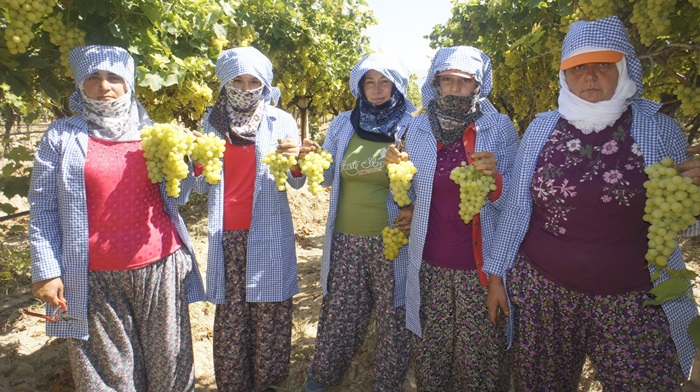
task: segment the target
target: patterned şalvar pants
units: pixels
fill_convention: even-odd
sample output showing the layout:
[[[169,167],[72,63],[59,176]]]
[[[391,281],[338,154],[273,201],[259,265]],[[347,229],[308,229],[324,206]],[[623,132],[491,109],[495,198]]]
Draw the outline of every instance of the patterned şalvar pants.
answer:
[[[605,391],[679,391],[683,378],[666,316],[660,306],[647,306],[643,303],[651,298],[651,294],[644,292],[633,292],[616,295],[588,295],[569,290],[556,284],[544,277],[520,255],[510,275],[509,292],[515,317],[516,338],[514,344],[514,375],[517,391],[576,391],[587,354],[598,373],[598,378]]]
[[[89,340],[69,339],[68,350],[77,391],[164,392],[194,390],[194,376],[193,353],[188,302],[185,287],[185,281],[192,268],[192,259],[185,250],[181,249],[166,257],[141,269],[112,271],[88,271],[89,285],[88,316]]]
[[[413,350],[416,380],[419,391],[454,392],[472,391],[476,392],[507,391],[510,386],[510,366],[506,350],[506,338],[504,328],[491,325],[486,304],[487,288],[481,285],[477,272],[443,268],[423,261],[420,274],[421,294],[421,305],[420,312],[422,331],[422,338],[415,335]]]
[[[283,380],[288,376],[291,351],[292,298],[278,302],[246,302],[246,263],[248,230],[224,231],[223,241],[226,270],[226,299],[224,304],[217,305],[215,314],[213,344],[213,355],[216,381],[218,390],[224,392],[238,391],[243,392],[258,391]]]
[[[394,307],[394,274],[393,261],[384,260],[382,236],[360,236],[338,233],[334,233],[327,294],[323,298],[317,333],[314,359],[309,368],[309,377],[316,382],[331,385],[339,383],[357,351],[361,346],[369,323],[372,307],[375,306],[377,344],[374,371],[374,391],[402,391],[411,353],[411,332],[405,328],[405,307]]]

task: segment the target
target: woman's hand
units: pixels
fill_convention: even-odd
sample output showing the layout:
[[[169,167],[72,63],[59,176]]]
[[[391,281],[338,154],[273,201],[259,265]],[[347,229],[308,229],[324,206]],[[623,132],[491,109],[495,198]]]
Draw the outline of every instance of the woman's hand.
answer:
[[[297,158],[299,160],[304,158],[307,153],[314,151],[320,150],[321,148],[318,144],[308,139],[304,139],[302,143],[302,145],[299,150],[299,154]]]
[[[480,152],[476,152],[472,154],[473,161],[472,164],[477,171],[482,173],[482,174],[496,178],[498,173],[497,165],[497,161],[495,155],[491,152],[485,151]]]
[[[487,298],[486,303],[489,313],[489,318],[492,324],[499,327],[503,327],[505,324],[505,320],[510,314],[510,313],[507,303],[505,288],[501,277],[490,273],[489,277]]]
[[[412,203],[411,205],[399,208],[399,213],[397,217],[394,221],[394,227],[399,229],[406,237],[409,237],[414,206]]]
[[[386,152],[384,164],[386,165],[394,163],[398,163],[401,161],[408,161],[409,157],[406,152],[400,152],[398,148],[394,145],[390,145]]]
[[[277,152],[281,153],[286,156],[292,156],[297,157],[300,151],[300,147],[297,142],[292,139],[278,139]]]
[[[60,277],[57,277],[33,283],[32,291],[35,297],[47,302],[53,306],[59,306],[66,303],[66,300],[63,294],[64,286]]]
[[[695,159],[692,158],[681,163],[676,166],[676,169],[680,172],[682,176],[689,177],[693,179],[693,183],[700,186],[700,159],[696,159],[698,154],[700,154],[700,145],[694,145],[696,146],[691,146],[685,149],[687,152],[696,155]]]

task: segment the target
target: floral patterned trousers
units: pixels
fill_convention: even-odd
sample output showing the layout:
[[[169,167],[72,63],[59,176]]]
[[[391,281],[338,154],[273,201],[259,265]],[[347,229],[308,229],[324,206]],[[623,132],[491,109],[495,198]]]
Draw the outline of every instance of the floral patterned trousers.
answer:
[[[192,258],[182,249],[159,261],[139,269],[114,271],[88,271],[89,286],[88,315],[89,340],[69,339],[68,351],[77,391],[163,392],[194,390],[194,376],[193,353],[188,303],[185,287],[185,281],[192,267]]]
[[[423,261],[420,274],[421,294],[420,314],[422,329],[422,337],[415,336],[413,349],[414,365],[418,391],[453,392],[471,391],[475,392],[508,391],[510,384],[510,367],[506,345],[506,335],[503,327],[495,327],[490,321],[486,301],[487,289],[481,285],[477,271],[468,271],[443,268]]]
[[[339,233],[334,233],[333,246],[327,293],[323,299],[317,334],[314,359],[309,368],[309,375],[312,380],[329,385],[338,384],[349,366],[355,354],[362,344],[368,325],[372,307],[376,309],[376,331],[377,341],[374,374],[374,391],[402,391],[410,357],[411,345],[411,332],[405,328],[405,307],[394,307],[394,273],[393,262],[385,260],[383,254],[383,244],[381,236],[358,236]]]
[[[279,302],[246,302],[246,263],[248,230],[224,231],[223,241],[226,270],[226,303],[217,305],[214,324],[213,353],[216,380],[218,390],[224,392],[238,391],[243,392],[258,391],[283,380],[288,376],[291,351],[292,299]]]
[[[634,292],[616,295],[588,295],[572,291],[560,286],[545,278],[520,255],[510,275],[509,292],[515,316],[516,335],[514,357],[514,375],[517,391],[576,391],[586,356],[590,358],[598,373],[598,378],[605,391],[679,391],[683,376],[670,333],[669,324],[661,307],[643,305],[652,296],[645,292]]]

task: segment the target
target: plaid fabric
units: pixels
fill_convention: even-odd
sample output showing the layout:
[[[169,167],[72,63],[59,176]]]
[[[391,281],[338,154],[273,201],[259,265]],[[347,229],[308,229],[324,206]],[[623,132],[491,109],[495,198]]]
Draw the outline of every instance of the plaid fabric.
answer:
[[[553,111],[542,114],[534,120],[525,133],[516,157],[508,191],[503,198],[503,209],[497,224],[498,229],[495,235],[495,241],[489,253],[485,253],[484,272],[496,274],[506,278],[528,228],[532,207],[530,188],[531,180],[540,151],[552,132],[559,117],[558,112]],[[688,144],[679,126],[674,120],[658,111],[661,105],[644,99],[634,99],[631,103],[633,114],[632,137],[642,151],[646,167],[669,156],[679,163],[689,158],[685,150]],[[697,308],[688,297],[665,302],[663,306],[671,326],[671,330],[682,366],[687,376],[695,354],[695,348],[687,332],[688,323],[697,315]],[[684,268],[685,264],[679,248],[670,256],[669,267],[675,269]],[[657,284],[669,278],[663,274]],[[651,267],[650,273],[654,273],[655,269]]]
[[[492,69],[490,59],[485,53],[473,47],[461,46],[440,48],[435,55],[432,62],[425,81],[421,89],[423,106],[427,107],[430,102],[436,98],[436,94],[435,87],[432,82],[436,74],[444,71],[453,69],[465,72],[469,74],[474,75],[476,80],[481,84],[480,98],[478,102],[484,101],[492,89],[493,85],[492,78]]]
[[[37,148],[28,197],[30,205],[30,252],[32,263],[32,281],[36,282],[61,276],[65,289],[65,296],[69,306],[68,315],[78,319],[69,324],[65,322],[47,323],[47,335],[88,339],[87,311],[88,287],[88,229],[85,193],[84,165],[87,151],[88,133],[87,123],[79,115],[56,121],[49,126]],[[175,199],[166,196],[164,182],[160,187],[164,208],[173,221],[184,246],[194,255],[185,225],[178,212]],[[189,302],[204,300],[204,292],[197,264],[193,261],[193,270],[186,283]],[[48,305],[47,314],[51,314],[54,309]]]
[[[280,95],[280,91],[277,87],[272,87],[273,74],[272,65],[269,59],[258,50],[252,47],[242,47],[225,50],[221,53],[216,63],[215,73],[219,79],[221,87],[238,76],[244,74],[249,74],[254,76],[262,82],[264,87],[264,100],[267,102],[279,102]]]
[[[598,48],[602,50],[613,50],[624,54],[627,66],[628,76],[637,84],[637,92],[635,97],[639,97],[643,93],[642,74],[642,67],[640,62],[635,53],[634,48],[630,42],[628,32],[618,17],[613,16],[608,18],[592,21],[580,21],[572,23],[568,33],[563,41],[562,52],[562,60],[566,59],[571,56],[573,52],[583,48]]]
[[[287,194],[278,190],[268,165],[261,162],[262,157],[267,153],[276,149],[278,139],[289,138],[300,142],[297,125],[293,117],[287,113],[266,103],[264,115],[255,139],[256,172],[249,175],[255,175],[252,219],[248,241],[246,275],[246,301],[251,302],[273,302],[286,300],[298,292],[294,229]],[[200,193],[208,193],[208,261],[206,283],[206,296],[208,301],[217,304],[225,303],[225,267],[222,241],[225,175],[216,185],[209,185],[204,180],[204,176],[200,176],[196,180],[188,179],[182,182],[183,191],[179,202],[186,202],[192,189]],[[297,190],[305,183],[305,177],[294,178],[288,172],[288,183]],[[214,132],[219,138],[225,138],[208,122],[208,113],[204,118],[202,124],[205,133]]]
[[[416,110],[415,106],[408,98],[407,92],[410,73],[400,58],[391,55],[383,54],[371,54],[364,57],[352,68],[349,82],[349,86],[352,94],[358,99],[361,95],[359,83],[362,77],[370,70],[376,70],[390,80],[406,100],[406,112],[412,112]]]
[[[335,227],[341,182],[341,163],[349,142],[354,132],[350,119],[350,111],[341,114],[334,119],[329,128],[322,148],[333,156],[333,162],[324,174],[323,186],[332,185],[330,199],[328,216],[323,250],[320,279],[324,294],[327,294],[329,274],[331,264],[332,242]],[[405,302],[405,292],[406,266],[408,259],[407,248],[403,247],[400,252],[399,256],[394,262],[395,291],[394,298],[394,306],[402,306]],[[399,211],[398,205],[393,201],[393,196],[389,194],[387,201],[389,223],[393,228],[393,222],[398,215]],[[397,126],[396,138],[401,138],[404,134],[412,117],[407,111]]]
[[[131,91],[135,91],[134,76],[134,61],[131,55],[123,48],[111,46],[91,45],[74,48],[71,52],[69,58],[70,66],[75,76],[76,86],[82,85],[86,77],[98,71],[102,70],[111,72],[122,77],[129,87]]]

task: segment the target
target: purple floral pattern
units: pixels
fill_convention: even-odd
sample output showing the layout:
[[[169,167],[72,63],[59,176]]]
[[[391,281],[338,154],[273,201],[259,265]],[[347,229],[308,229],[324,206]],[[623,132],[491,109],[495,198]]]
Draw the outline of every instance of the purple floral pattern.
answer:
[[[542,276],[520,255],[510,275],[509,293],[515,318],[514,367],[513,374],[517,391],[576,391],[586,356],[590,358],[598,373],[598,379],[606,391],[679,391],[683,377],[670,332],[669,324],[661,307],[643,305],[651,294],[639,291],[616,295],[587,295],[563,288]]]
[[[626,176],[630,172],[643,172],[644,164],[641,152],[637,144],[632,141],[630,136],[631,116],[629,110],[611,127],[600,133],[606,137],[601,143],[599,135],[585,135],[579,132],[564,119],[560,120],[542,149],[536,171],[533,176],[531,190],[533,199],[545,214],[544,229],[556,235],[566,234],[566,224],[568,217],[576,208],[573,198],[580,197],[578,186],[593,186],[601,188],[601,193],[598,198],[603,204],[616,203],[621,206],[630,207],[630,199],[645,190],[631,185]]]

